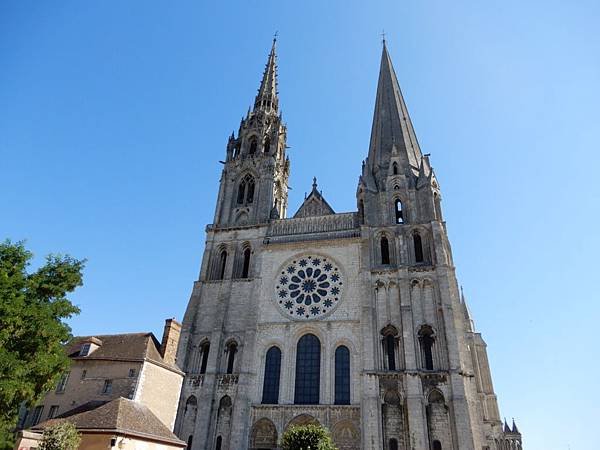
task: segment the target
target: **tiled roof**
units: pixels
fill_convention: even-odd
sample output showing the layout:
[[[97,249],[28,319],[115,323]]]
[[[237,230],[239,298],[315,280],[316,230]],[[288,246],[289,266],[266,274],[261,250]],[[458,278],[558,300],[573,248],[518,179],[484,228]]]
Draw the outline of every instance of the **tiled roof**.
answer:
[[[128,334],[103,335],[87,336],[78,336],[73,338],[66,346],[66,351],[70,358],[77,359],[100,359],[123,360],[140,360],[147,359],[162,364],[166,364],[160,353],[160,344],[152,333],[132,333]],[[78,356],[82,343],[91,339],[89,338],[95,338],[100,340],[102,344],[87,356]]]
[[[151,440],[170,443],[184,448],[185,443],[177,438],[152,412],[149,408],[137,402],[121,397],[88,411],[79,412],[73,414],[67,413],[56,419],[52,419],[41,423],[31,429],[36,430],[41,430],[51,425],[66,420],[74,424],[80,432],[100,430]]]

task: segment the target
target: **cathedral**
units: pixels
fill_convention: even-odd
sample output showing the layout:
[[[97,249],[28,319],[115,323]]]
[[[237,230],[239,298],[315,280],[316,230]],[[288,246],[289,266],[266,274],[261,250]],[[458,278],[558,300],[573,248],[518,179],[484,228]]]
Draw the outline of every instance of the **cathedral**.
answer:
[[[428,155],[422,153],[384,40],[369,147],[356,188],[356,211],[336,213],[313,181],[312,189],[294,214],[288,218],[288,181],[291,163],[286,153],[287,130],[281,114],[277,86],[276,44],[274,40],[254,105],[228,139],[213,223],[206,227],[206,242],[200,271],[185,313],[176,362],[186,372],[174,431],[193,450],[276,449],[283,432],[292,425],[318,423],[328,428],[339,450],[522,450],[521,436],[515,424],[501,421],[484,341],[476,329],[458,285],[442,210],[442,193]]]

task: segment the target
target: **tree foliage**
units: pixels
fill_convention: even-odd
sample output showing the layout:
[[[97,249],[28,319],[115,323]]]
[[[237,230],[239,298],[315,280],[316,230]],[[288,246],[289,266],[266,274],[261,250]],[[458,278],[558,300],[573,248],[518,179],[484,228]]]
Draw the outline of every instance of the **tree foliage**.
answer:
[[[327,429],[319,425],[313,424],[297,426],[290,427],[282,436],[280,445],[283,450],[337,450]]]
[[[68,368],[69,360],[62,347],[71,336],[71,329],[64,321],[80,311],[69,300],[66,295],[82,284],[82,272],[85,261],[77,260],[69,256],[51,255],[46,258],[45,264],[31,274],[26,271],[33,256],[21,242],[14,243],[6,241],[0,244],[0,449],[5,448],[10,444],[20,405],[24,402],[31,404],[39,400],[44,393],[55,386],[61,374]]]
[[[45,428],[39,448],[41,450],[77,450],[81,441],[81,437],[76,428],[71,422],[64,421]]]

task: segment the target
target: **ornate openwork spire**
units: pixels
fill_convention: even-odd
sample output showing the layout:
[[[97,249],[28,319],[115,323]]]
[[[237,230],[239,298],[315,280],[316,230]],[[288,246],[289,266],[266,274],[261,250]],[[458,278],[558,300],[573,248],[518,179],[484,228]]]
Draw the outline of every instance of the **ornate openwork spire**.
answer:
[[[384,38],[382,53],[370,144],[368,162],[371,170],[375,171],[381,167],[387,167],[394,145],[405,164],[408,164],[414,168],[418,168],[421,161],[421,152],[411,120],[388,52],[385,39]]]
[[[276,46],[276,37],[274,37],[272,46],[265,69],[259,90],[255,100],[254,109],[256,110],[260,109],[268,111],[272,110],[273,111],[278,112],[277,79]]]

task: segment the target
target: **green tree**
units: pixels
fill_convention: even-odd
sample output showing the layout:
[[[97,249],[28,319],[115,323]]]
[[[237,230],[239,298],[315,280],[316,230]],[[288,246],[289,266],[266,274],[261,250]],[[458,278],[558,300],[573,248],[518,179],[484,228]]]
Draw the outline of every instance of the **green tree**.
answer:
[[[44,393],[54,387],[63,372],[68,368],[69,360],[62,347],[71,336],[71,328],[63,321],[80,311],[69,300],[66,295],[82,284],[82,272],[85,262],[67,256],[51,255],[47,257],[44,265],[34,272],[28,273],[27,269],[33,256],[21,242],[14,243],[7,241],[0,243],[0,449],[10,448],[20,405],[24,402],[30,404],[40,400]]]
[[[77,450],[81,441],[81,437],[76,428],[71,422],[64,421],[45,428],[42,437],[39,448],[41,450]]]
[[[282,436],[280,445],[283,450],[337,450],[327,429],[315,424],[308,424],[310,425],[294,426],[290,427]]]

